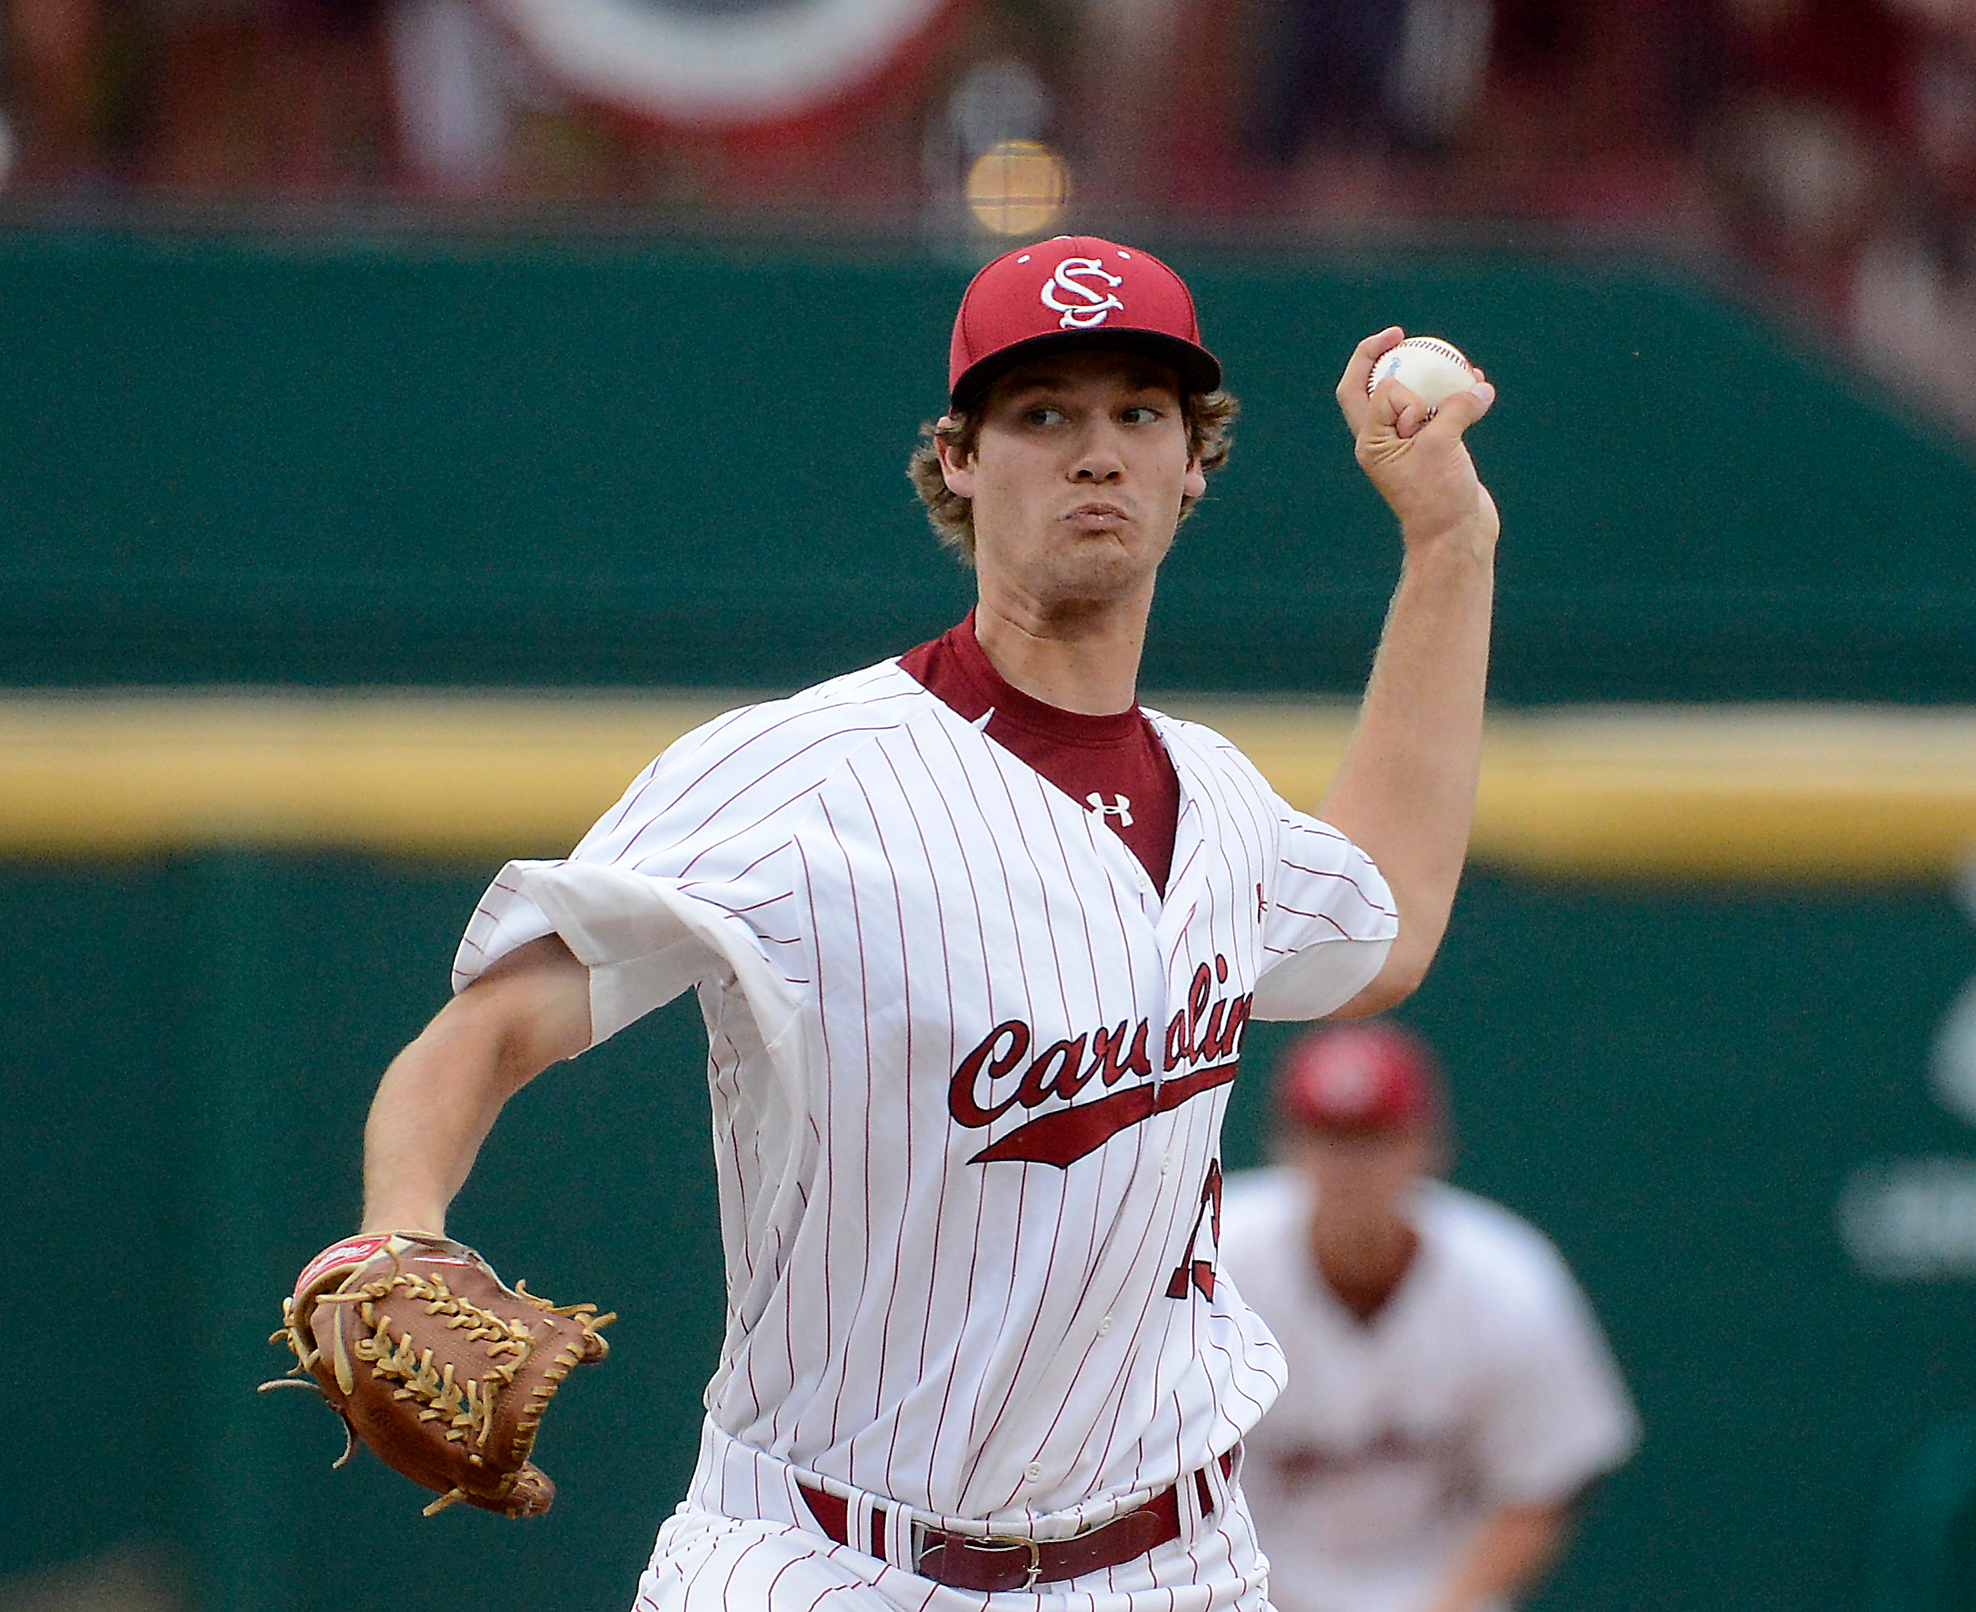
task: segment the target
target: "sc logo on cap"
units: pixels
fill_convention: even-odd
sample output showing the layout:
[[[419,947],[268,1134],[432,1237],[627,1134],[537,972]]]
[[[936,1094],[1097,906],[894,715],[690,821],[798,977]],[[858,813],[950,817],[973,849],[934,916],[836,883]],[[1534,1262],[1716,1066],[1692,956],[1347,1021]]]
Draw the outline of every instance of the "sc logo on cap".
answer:
[[[1123,311],[1124,305],[1115,294],[1087,281],[1101,282],[1104,287],[1116,288],[1124,283],[1122,278],[1110,274],[1096,258],[1074,257],[1063,260],[1041,289],[1040,299],[1045,306],[1060,314],[1059,327],[1066,329],[1090,329],[1101,325],[1113,310]]]

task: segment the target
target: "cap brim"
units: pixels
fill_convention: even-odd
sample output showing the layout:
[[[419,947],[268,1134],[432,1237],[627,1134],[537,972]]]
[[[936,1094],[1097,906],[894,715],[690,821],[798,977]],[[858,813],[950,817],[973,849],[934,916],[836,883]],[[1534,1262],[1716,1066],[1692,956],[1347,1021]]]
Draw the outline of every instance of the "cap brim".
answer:
[[[1059,352],[1088,349],[1126,352],[1148,357],[1173,370],[1179,377],[1183,393],[1213,392],[1222,383],[1222,368],[1218,360],[1203,347],[1162,331],[1107,326],[1085,331],[1057,331],[1019,341],[986,356],[965,370],[952,389],[951,406],[964,410],[979,402],[996,381],[1017,367]]]

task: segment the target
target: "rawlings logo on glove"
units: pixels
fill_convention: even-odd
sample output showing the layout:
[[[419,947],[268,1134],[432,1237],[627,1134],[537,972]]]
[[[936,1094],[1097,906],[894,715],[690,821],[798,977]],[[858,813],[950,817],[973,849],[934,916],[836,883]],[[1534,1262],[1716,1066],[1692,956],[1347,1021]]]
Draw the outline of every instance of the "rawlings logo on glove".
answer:
[[[313,1387],[340,1414],[348,1441],[336,1467],[348,1460],[359,1438],[392,1469],[441,1494],[424,1512],[430,1516],[458,1500],[513,1517],[541,1514],[554,1502],[554,1484],[528,1459],[546,1406],[573,1365],[603,1360],[609,1348],[598,1330],[616,1317],[587,1304],[559,1308],[518,1286],[510,1290],[473,1249],[419,1232],[363,1235],[334,1244],[306,1265],[283,1309],[283,1326],[269,1341],[286,1342],[298,1360],[290,1374],[262,1387]]]

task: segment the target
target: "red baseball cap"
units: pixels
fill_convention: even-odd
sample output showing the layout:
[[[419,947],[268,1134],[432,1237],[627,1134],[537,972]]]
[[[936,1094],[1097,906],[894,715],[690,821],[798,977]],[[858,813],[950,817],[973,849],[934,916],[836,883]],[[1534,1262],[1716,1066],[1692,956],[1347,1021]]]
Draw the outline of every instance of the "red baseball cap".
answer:
[[[1297,1040],[1279,1067],[1276,1086],[1277,1111],[1292,1126],[1323,1132],[1364,1133],[1438,1127],[1443,1120],[1444,1098],[1437,1062],[1425,1043],[1393,1021],[1375,1019],[1322,1028]]]
[[[1150,254],[1095,237],[1062,236],[1007,252],[980,270],[965,292],[955,321],[950,352],[950,394],[954,408],[972,407],[1002,374],[1036,358],[1073,348],[1098,348],[1141,353],[1176,371],[1186,392],[1212,391],[1222,383],[1221,364],[1201,344],[1195,306],[1186,285],[1172,269]]]

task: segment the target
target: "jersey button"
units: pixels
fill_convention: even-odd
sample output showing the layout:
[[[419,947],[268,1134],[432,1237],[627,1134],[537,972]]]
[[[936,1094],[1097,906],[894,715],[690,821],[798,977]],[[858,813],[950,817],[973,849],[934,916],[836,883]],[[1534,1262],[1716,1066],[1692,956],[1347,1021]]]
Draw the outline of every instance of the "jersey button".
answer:
[[[1113,1319],[1110,1315],[1101,1320],[1097,1329],[1100,1336],[1108,1335],[1113,1327]]]
[[[1043,1472],[1042,1463],[1032,1462],[1025,1469],[1025,1476],[1028,1481],[1035,1482],[1041,1479]]]

